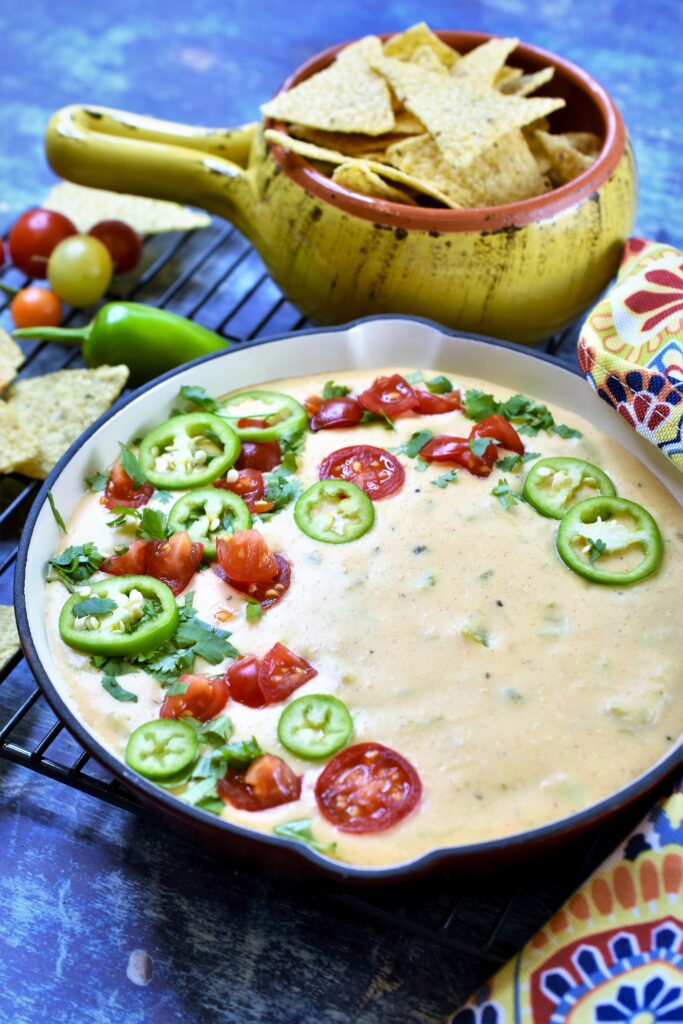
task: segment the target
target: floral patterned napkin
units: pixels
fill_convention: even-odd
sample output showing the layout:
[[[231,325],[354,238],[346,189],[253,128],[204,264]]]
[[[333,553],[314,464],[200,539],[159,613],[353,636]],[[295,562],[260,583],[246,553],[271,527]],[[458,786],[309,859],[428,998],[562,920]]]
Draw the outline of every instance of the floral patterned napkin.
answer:
[[[640,433],[663,451],[683,471],[683,252],[670,246],[634,238],[626,243],[617,281],[588,317],[581,332],[578,351],[580,366],[590,384]]]
[[[639,826],[529,942],[525,948],[449,1019],[450,1024],[601,1024],[608,1021],[623,1024],[665,1024],[683,1021],[683,778],[670,796],[659,802]]]

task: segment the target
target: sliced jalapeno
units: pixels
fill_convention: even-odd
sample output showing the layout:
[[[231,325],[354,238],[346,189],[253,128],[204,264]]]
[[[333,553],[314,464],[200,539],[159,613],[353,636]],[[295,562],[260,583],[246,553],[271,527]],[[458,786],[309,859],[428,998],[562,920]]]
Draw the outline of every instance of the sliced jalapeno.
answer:
[[[172,592],[166,584],[149,576],[129,575],[108,578],[81,588],[81,592],[73,594],[64,605],[59,618],[59,630],[63,641],[73,648],[92,654],[102,654],[114,657],[138,654],[153,650],[170,638],[176,630],[179,619],[179,612]]]
[[[572,506],[588,497],[580,492],[586,488],[592,488],[596,495],[614,496],[616,492],[613,482],[601,469],[586,461],[570,457],[548,457],[537,462],[529,471],[524,481],[523,498],[540,513],[547,517],[561,519]]]
[[[217,534],[251,528],[252,518],[248,508],[242,498],[231,492],[210,487],[196,490],[184,495],[172,506],[168,518],[168,528],[171,533],[186,530],[193,540],[201,542],[204,546],[203,557],[205,561],[214,561],[217,556],[215,538]]]
[[[330,695],[313,694],[296,699],[287,706],[280,717],[278,725],[278,737],[283,746],[292,753],[304,759],[314,760],[328,757],[340,750],[348,741],[353,731],[352,717],[343,702]]]
[[[229,421],[232,427],[243,440],[255,442],[276,440],[298,434],[308,425],[308,418],[304,407],[293,398],[283,393],[265,390],[249,390],[230,396],[219,406],[218,413]],[[241,426],[239,421],[253,421]]]
[[[197,755],[198,739],[194,729],[187,723],[179,719],[159,719],[145,723],[137,728],[130,736],[126,748],[125,757],[127,765],[144,777],[154,780],[166,779],[177,774],[190,765]]]
[[[375,513],[373,503],[367,495],[356,485],[349,481],[334,479],[325,479],[314,484],[301,494],[295,505],[294,516],[296,523],[303,532],[313,539],[327,543],[346,543],[357,539],[370,530],[374,522]]]
[[[184,489],[205,486],[223,474],[236,461],[242,445],[235,431],[221,417],[204,411],[172,417],[145,436],[140,445],[139,458],[142,468],[149,482],[160,489]]]
[[[626,499],[609,496],[602,496],[582,501],[573,506],[560,523],[557,538],[557,551],[569,568],[594,582],[621,585],[637,582],[652,574],[660,563],[662,555],[662,542],[660,532],[652,515],[640,505]],[[642,558],[636,565],[630,567],[630,554],[634,549],[642,550]],[[617,555],[616,568],[601,566],[601,559]],[[612,557],[610,565],[616,564]],[[618,567],[621,561],[625,567]]]

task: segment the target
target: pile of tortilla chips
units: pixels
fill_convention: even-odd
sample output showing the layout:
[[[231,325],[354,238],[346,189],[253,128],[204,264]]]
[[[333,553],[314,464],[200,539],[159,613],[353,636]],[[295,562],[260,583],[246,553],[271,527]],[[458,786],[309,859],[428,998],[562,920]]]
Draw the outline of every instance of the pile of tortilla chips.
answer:
[[[588,132],[552,133],[547,118],[566,104],[563,99],[530,95],[553,78],[554,68],[546,67],[529,75],[506,62],[519,43],[516,39],[493,38],[462,56],[442,41],[422,22],[383,43],[375,36],[368,36],[342,49],[331,65],[261,107],[264,117],[287,123],[288,131],[266,130],[266,139],[306,158],[344,188],[369,196],[410,205],[444,206],[454,209],[489,207],[526,199],[546,192],[573,179],[591,165],[601,148],[601,139]]]

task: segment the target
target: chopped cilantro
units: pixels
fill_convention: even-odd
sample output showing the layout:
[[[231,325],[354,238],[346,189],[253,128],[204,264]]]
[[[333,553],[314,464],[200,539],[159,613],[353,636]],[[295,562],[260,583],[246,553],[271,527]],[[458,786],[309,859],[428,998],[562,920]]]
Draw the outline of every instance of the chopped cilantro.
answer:
[[[288,471],[280,466],[263,476],[266,484],[265,500],[273,506],[269,511],[260,514],[260,518],[265,520],[270,518],[289,504],[297,499],[302,489],[300,481],[292,477]]]
[[[174,496],[171,492],[164,490],[158,490],[154,492],[154,498],[163,504],[166,504],[174,500]]]
[[[490,493],[498,498],[503,509],[508,510],[516,503],[520,500],[519,496],[512,491],[506,479],[502,478]]]
[[[108,480],[108,475],[96,472],[92,475],[84,478],[84,481],[91,491],[97,493],[105,490]]]
[[[234,726],[232,721],[228,715],[221,715],[205,723],[198,723],[197,731],[199,739],[209,743],[214,747],[220,747],[228,742],[234,731]]]
[[[566,439],[571,438],[577,438],[582,436],[581,432],[564,424],[554,424],[552,430],[561,437]]]
[[[413,469],[417,472],[423,472],[429,467],[430,463],[419,456],[414,459]]]
[[[594,564],[598,559],[606,550],[606,543],[599,538],[594,541],[592,540],[589,541],[590,547],[589,560],[590,564]]]
[[[48,577],[48,583],[59,579],[72,593],[76,584],[82,584],[86,581],[100,568],[104,557],[92,542],[77,546],[69,546],[60,554],[55,556],[47,562],[56,575]]]
[[[136,489],[142,488],[148,482],[142,469],[138,459],[127,446],[119,442],[121,466],[131,479]]]
[[[515,453],[504,457],[498,460],[495,467],[504,472],[508,472],[516,470],[522,464],[536,458],[540,457],[540,453],[536,452],[526,452],[523,456]]]
[[[137,520],[139,524],[136,534],[140,538],[148,540],[155,539],[165,539],[167,535],[166,524],[167,517],[162,511],[146,506],[142,510],[126,506],[118,506],[113,509],[114,517],[106,523],[111,527],[118,527],[124,525],[127,519]]]
[[[55,521],[61,531],[66,534],[67,530],[63,518],[58,510],[51,490],[47,490],[47,495],[48,501]]]
[[[422,371],[418,370],[404,376],[405,381],[410,384],[421,383],[424,379]]]
[[[75,604],[72,609],[73,616],[79,618],[89,616],[100,616],[112,611],[117,607],[117,603],[110,598],[93,596],[86,598],[82,601]]]
[[[442,394],[451,393],[453,390],[453,384],[449,379],[442,375],[438,375],[431,380],[425,382],[428,389],[431,393],[438,394]]]
[[[179,647],[191,647],[194,654],[203,658],[211,664],[218,664],[226,658],[239,658],[239,653],[227,638],[231,635],[226,631],[213,627],[198,618],[192,604],[193,595],[189,594],[185,599],[185,605],[180,610],[180,623],[172,640]]]
[[[225,774],[228,767],[245,768],[254,760],[265,754],[254,736],[249,740],[241,740],[221,746],[215,750],[212,759],[215,763],[220,762],[222,769],[221,774]]]
[[[500,441],[492,437],[477,437],[469,439],[469,448],[474,455],[480,458],[483,456],[490,444],[500,445]]]
[[[296,472],[299,466],[299,457],[303,452],[306,439],[305,432],[287,437],[281,437],[279,441],[282,460],[280,466],[276,468],[284,475],[290,475]]]
[[[423,430],[412,434],[409,440],[390,450],[395,453],[400,454],[404,454],[411,458],[417,457],[422,448],[434,437],[433,432],[429,430]]]
[[[476,627],[466,626],[461,631],[461,635],[465,638],[481,645],[487,648],[490,646],[490,639],[487,630],[481,626]]]
[[[208,777],[197,782],[180,795],[180,799],[189,805],[198,807],[211,813],[219,814],[223,807],[223,803],[218,796],[215,777]]]
[[[484,393],[483,391],[476,389],[470,389],[464,392],[463,407],[463,411],[466,417],[478,422],[494,414],[498,408],[498,404],[493,395]]]
[[[246,611],[246,619],[251,622],[258,621],[264,614],[261,604],[257,601],[249,599],[247,604]]]
[[[310,819],[298,819],[276,826],[273,830],[274,834],[286,838],[298,841],[322,853],[333,854],[336,849],[336,843],[322,843],[314,838],[312,831]]]
[[[444,490],[447,487],[449,483],[456,481],[458,476],[458,469],[453,468],[430,482],[434,485]]]
[[[172,683],[166,690],[166,695],[171,696],[182,695],[186,694],[190,684],[189,682],[178,679]]]
[[[333,382],[335,381],[330,380],[325,383],[322,394],[322,398],[325,400],[338,397],[344,397],[351,393],[351,388],[343,385],[338,385]]]
[[[123,702],[138,702],[137,695],[121,687],[117,680],[114,676],[104,675],[101,680],[102,687],[113,697],[117,700]]]
[[[359,422],[360,425],[364,425],[378,423],[383,423],[386,430],[395,431],[395,426],[393,422],[385,413],[377,414],[368,410],[364,410],[361,420]]]
[[[467,417],[477,422],[497,413],[514,424],[519,434],[534,436],[541,430],[554,432],[563,437],[581,437],[580,432],[563,424],[556,424],[550,410],[544,405],[527,396],[515,394],[503,402],[498,402],[492,394],[488,394],[476,389],[469,389],[464,394],[463,411]]]
[[[199,386],[191,386],[183,385],[180,390],[180,396],[189,403],[210,413],[215,413],[219,407],[219,403],[207,393],[203,387]]]

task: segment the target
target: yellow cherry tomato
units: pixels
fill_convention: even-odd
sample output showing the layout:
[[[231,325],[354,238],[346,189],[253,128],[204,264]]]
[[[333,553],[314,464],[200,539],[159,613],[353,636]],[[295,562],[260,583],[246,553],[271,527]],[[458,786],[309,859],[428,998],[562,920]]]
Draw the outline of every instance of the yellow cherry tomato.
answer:
[[[55,294],[65,302],[79,308],[89,306],[101,299],[105,293],[113,275],[113,262],[109,252],[102,242],[90,235],[71,235],[58,244],[49,257],[47,273],[48,280]]]

